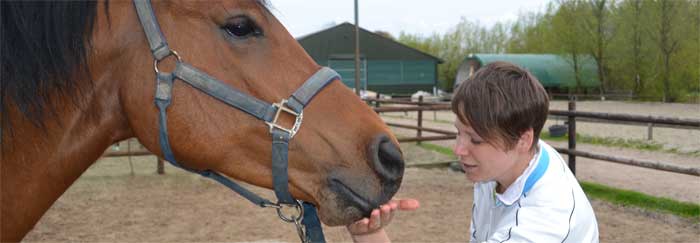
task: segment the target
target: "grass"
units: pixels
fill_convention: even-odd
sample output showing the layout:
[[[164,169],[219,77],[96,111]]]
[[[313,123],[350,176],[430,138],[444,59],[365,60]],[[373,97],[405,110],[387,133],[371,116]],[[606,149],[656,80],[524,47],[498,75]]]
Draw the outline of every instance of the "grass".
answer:
[[[586,135],[584,135],[577,133],[577,143],[582,143],[614,147],[626,148],[650,151],[657,151],[685,155],[696,156],[700,156],[700,150],[698,150],[687,152],[682,152],[675,148],[666,148],[661,144],[657,142],[637,139],[628,139],[605,137],[601,137]],[[543,131],[540,136],[541,139],[551,141],[568,141],[568,134],[561,137],[552,137],[548,131]]]
[[[417,146],[428,150],[437,152],[441,154],[450,156],[456,159],[456,157],[453,152],[452,149],[438,145],[423,142]]]
[[[696,222],[700,222],[700,204],[677,201],[672,199],[652,196],[635,191],[619,189],[591,182],[580,181],[581,186],[587,195],[592,198],[609,202],[617,205],[628,206],[632,206],[652,211],[658,211],[668,213],[682,217],[691,219]],[[428,150],[447,155],[455,156],[450,148],[428,143],[423,143],[417,146]],[[559,137],[554,139],[566,140],[566,137]]]
[[[632,206],[645,209],[652,211],[659,211],[669,213],[686,218],[690,218],[697,222],[700,222],[700,204],[686,202],[682,202],[667,198],[651,196],[639,192],[614,188],[599,184],[590,182],[581,181],[580,184],[588,197],[610,202],[614,204],[625,206]]]

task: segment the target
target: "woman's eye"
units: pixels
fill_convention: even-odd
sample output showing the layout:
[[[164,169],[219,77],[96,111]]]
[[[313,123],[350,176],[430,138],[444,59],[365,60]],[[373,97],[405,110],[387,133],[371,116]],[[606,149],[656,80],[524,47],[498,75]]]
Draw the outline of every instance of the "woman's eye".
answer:
[[[261,31],[253,21],[247,17],[235,17],[235,18],[222,27],[228,34],[235,38],[242,39],[247,38],[253,36],[257,36],[261,35]]]
[[[474,140],[476,139],[471,139],[471,143],[476,144],[474,145],[478,145],[482,143],[482,141]]]

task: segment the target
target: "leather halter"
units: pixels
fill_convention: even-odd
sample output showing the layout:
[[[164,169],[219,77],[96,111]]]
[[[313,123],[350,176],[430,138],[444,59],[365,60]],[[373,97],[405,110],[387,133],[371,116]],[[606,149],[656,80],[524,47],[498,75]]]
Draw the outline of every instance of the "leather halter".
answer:
[[[301,240],[305,242],[325,242],[320,224],[315,209],[312,204],[295,200],[289,192],[288,187],[288,144],[301,126],[303,119],[303,109],[319,91],[332,81],[340,78],[336,72],[327,67],[323,67],[314,74],[298,89],[287,99],[271,104],[241,92],[212,77],[181,60],[180,56],[175,51],[170,49],[156,19],[150,0],[134,0],[134,5],[154,58],[154,66],[157,86],[155,96],[155,103],[159,111],[159,140],[163,154],[166,160],[176,167],[211,178],[230,188],[258,206],[276,208],[279,216],[282,220],[295,224]],[[176,78],[230,106],[234,107],[251,115],[263,121],[268,125],[272,140],[272,175],[274,189],[278,202],[274,203],[255,194],[227,178],[212,170],[194,170],[181,166],[175,158],[169,143],[167,131],[167,107],[171,104],[173,83]],[[177,58],[176,66],[173,72],[163,72],[157,69],[158,62],[169,56],[173,56]],[[294,125],[290,128],[285,128],[277,123],[277,118],[284,112],[296,117]],[[287,216],[282,210],[283,206],[296,208],[298,215]]]

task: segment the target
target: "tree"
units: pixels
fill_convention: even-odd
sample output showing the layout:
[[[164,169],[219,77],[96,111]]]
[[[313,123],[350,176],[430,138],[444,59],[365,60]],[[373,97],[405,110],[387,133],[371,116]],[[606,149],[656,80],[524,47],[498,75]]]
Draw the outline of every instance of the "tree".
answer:
[[[606,51],[616,29],[614,25],[609,19],[609,15],[612,14],[609,6],[614,4],[614,1],[602,0],[589,0],[584,8],[590,15],[583,12],[582,17],[583,28],[586,32],[586,36],[590,36],[592,39],[587,46],[588,51],[595,60],[598,68],[598,75],[602,84],[601,89],[601,93],[604,93],[606,89],[609,89],[613,86],[608,79],[607,74],[608,67],[607,64],[607,60],[608,56]]]
[[[630,47],[632,55],[634,78],[635,81],[633,91],[635,95],[639,95],[644,88],[644,84],[645,80],[642,74],[641,70],[644,57],[642,53],[642,33],[641,29],[642,17],[642,0],[628,0],[628,4],[632,13],[632,18],[630,22],[631,26],[631,34],[629,39]]]
[[[557,7],[552,3],[547,5],[547,9],[545,13],[532,12],[528,13],[520,13],[516,21],[510,25],[510,37],[507,44],[507,53],[554,53],[558,51],[553,42],[553,35],[555,34],[552,30],[552,17]]]
[[[574,89],[576,93],[581,93],[581,67],[580,65],[582,56],[584,49],[582,38],[584,32],[580,21],[582,17],[582,10],[583,5],[581,0],[560,0],[558,10],[552,19],[552,31],[557,34],[555,36],[555,42],[559,48],[559,53],[565,56],[569,60],[574,72],[575,81],[575,85]]]
[[[373,32],[378,35],[379,35],[388,39],[395,40],[395,38],[391,35],[392,34],[386,31],[378,30]]]
[[[651,25],[649,14],[649,0],[623,0],[617,6],[616,15],[612,16],[614,19],[618,28],[617,33],[611,42],[610,51],[611,62],[608,64],[616,71],[609,73],[608,78],[616,80],[621,86],[630,90],[635,96],[639,96],[647,89],[646,84],[651,77],[654,69],[652,65],[653,47],[651,42],[647,33],[648,26]]]
[[[656,19],[656,24],[654,25],[655,33],[652,31],[652,38],[656,43],[660,51],[662,63],[661,79],[663,86],[663,102],[675,101],[675,94],[671,92],[671,80],[670,80],[672,69],[671,64],[671,60],[678,51],[680,46],[680,41],[677,32],[678,28],[675,26],[681,24],[679,21],[679,6],[680,1],[676,2],[675,0],[653,0],[654,8],[654,16]]]
[[[410,34],[403,32],[398,36],[398,41],[406,45],[438,57],[445,61],[438,68],[438,79],[442,82],[439,84],[443,90],[451,90],[453,86],[456,76],[459,67],[468,54],[473,53],[501,53],[505,52],[507,48],[509,35],[507,31],[510,27],[506,24],[499,23],[490,28],[484,27],[477,22],[470,21],[463,17],[462,19],[453,29],[442,35],[436,34],[426,37]]]

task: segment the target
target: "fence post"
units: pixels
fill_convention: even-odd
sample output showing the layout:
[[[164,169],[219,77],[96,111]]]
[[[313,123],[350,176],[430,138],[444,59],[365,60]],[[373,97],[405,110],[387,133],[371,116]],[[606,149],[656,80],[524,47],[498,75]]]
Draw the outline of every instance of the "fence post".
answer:
[[[569,114],[568,119],[568,147],[569,151],[575,151],[576,147],[576,133],[575,114]],[[568,156],[568,165],[572,173],[575,175],[576,167],[576,156],[570,153]],[[576,108],[576,96],[571,96],[568,105],[568,112],[575,112]]]
[[[418,110],[417,125],[417,127],[420,129],[417,129],[417,137],[420,139],[422,135],[422,122],[423,112],[422,110]],[[422,106],[423,101],[423,97],[422,95],[418,97],[418,105],[419,107]],[[421,144],[421,141],[417,141],[417,144]]]
[[[376,95],[376,100],[378,101],[375,101],[375,107],[378,108],[380,107],[380,103],[379,101],[380,97],[380,93],[377,92]]]
[[[164,174],[164,161],[162,159],[158,158],[157,159],[157,174],[162,174],[160,175]]]
[[[128,157],[128,161],[130,166],[130,175],[133,176],[135,175],[132,159],[131,152],[131,139],[129,140],[127,140],[127,152],[129,153]]]
[[[648,123],[647,140],[653,140],[653,127],[654,123]]]

